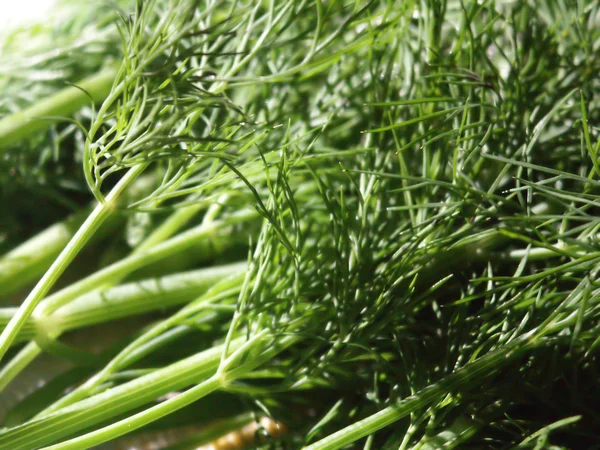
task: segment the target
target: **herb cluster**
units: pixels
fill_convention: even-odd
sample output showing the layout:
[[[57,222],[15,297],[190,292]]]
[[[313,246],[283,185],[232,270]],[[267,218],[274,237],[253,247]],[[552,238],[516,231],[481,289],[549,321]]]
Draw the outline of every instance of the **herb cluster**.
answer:
[[[600,138],[598,124],[600,6],[588,0],[523,2],[453,0],[324,2],[320,0],[250,1],[142,0],[104,5],[87,17],[82,6],[71,11],[71,26],[59,30],[65,51],[16,61],[13,70],[1,75],[0,180],[7,226],[0,263],[0,296],[7,303],[18,299],[18,306],[0,309],[0,382],[4,428],[0,432],[0,448],[78,449],[170,441],[161,448],[199,448],[230,432],[242,447],[307,449],[592,448],[600,444],[597,393],[600,246],[597,215]],[[30,238],[16,231],[26,220],[17,213],[17,187],[46,227]],[[46,212],[48,185],[64,205],[51,218]],[[19,84],[32,98],[12,98]],[[32,174],[19,188],[14,173]],[[96,30],[84,44],[80,40],[88,26]],[[239,431],[254,422],[255,437]],[[62,87],[62,78],[80,87]]]

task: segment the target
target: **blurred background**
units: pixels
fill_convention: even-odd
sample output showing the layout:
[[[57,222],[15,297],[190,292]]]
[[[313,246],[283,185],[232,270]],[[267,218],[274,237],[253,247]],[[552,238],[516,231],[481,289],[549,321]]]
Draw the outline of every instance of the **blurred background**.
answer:
[[[55,2],[55,0],[26,0],[12,1],[6,0],[1,2],[0,3],[0,33],[2,33],[8,28],[40,18],[47,14]]]

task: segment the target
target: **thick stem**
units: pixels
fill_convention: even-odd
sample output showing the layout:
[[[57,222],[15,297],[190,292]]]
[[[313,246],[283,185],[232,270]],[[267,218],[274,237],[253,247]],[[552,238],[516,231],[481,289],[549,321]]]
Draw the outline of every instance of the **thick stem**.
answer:
[[[58,327],[61,331],[79,328],[99,323],[176,306],[192,300],[207,291],[210,287],[222,280],[245,272],[248,262],[244,262],[212,267],[170,275],[156,279],[149,279],[137,282],[120,285],[102,292],[94,291],[79,298],[75,301],[56,311],[49,319],[52,325]]]
[[[226,230],[228,225],[238,222],[246,222],[258,215],[254,210],[248,210],[222,220],[202,224],[148,249],[137,252],[77,282],[47,298],[41,306],[41,312],[46,315],[69,303],[79,296],[108,283],[113,283],[120,280],[136,270],[172,255],[187,250],[200,242],[206,242],[207,238],[218,236]]]
[[[41,419],[34,420],[0,433],[0,448],[23,449],[38,448],[70,435],[80,430],[85,429],[143,405],[163,395],[182,389],[211,377],[219,365],[222,347],[218,346],[182,360],[154,372],[118,386],[59,410]],[[244,339],[238,339],[232,343],[234,349],[243,343]]]
[[[109,67],[94,75],[81,81],[74,86],[70,86],[24,110],[20,111],[0,120],[0,150],[9,146],[49,126],[51,122],[42,119],[45,117],[70,116],[84,106],[103,101],[110,92],[117,72],[116,68]]]
[[[195,216],[204,208],[204,205],[192,205],[188,207],[178,209],[169,217],[155,230],[135,249],[134,253],[140,252],[153,247],[168,239],[186,225]]]
[[[248,264],[244,262],[212,267],[129,283],[110,288],[105,291],[93,291],[78,298],[50,316],[41,319],[40,323],[30,318],[19,333],[18,340],[33,340],[40,329],[55,335],[71,330],[132,316],[176,306],[193,299],[202,294],[211,286],[223,279],[244,272]],[[18,308],[2,308],[0,312],[0,328],[6,325],[15,314]]]
[[[81,213],[77,214],[62,222],[57,223],[29,239],[0,258],[0,299],[23,288],[29,283],[40,277],[67,244],[89,213],[87,210]]]
[[[255,210],[247,210],[239,213],[229,218],[200,225],[152,247],[146,250],[135,252],[129,256],[51,295],[40,304],[38,309],[41,316],[50,316],[52,312],[71,302],[80,296],[100,287],[115,284],[132,272],[138,269],[177,253],[186,251],[201,242],[207,242],[213,246],[218,243],[213,242],[212,237],[223,235],[229,243],[232,239],[227,226],[240,222],[246,222],[255,218],[257,214]],[[15,361],[11,361],[11,365],[20,368],[17,370],[0,370],[0,391],[42,351],[34,342],[26,346],[27,352],[20,351],[15,357]],[[186,213],[177,213],[173,216],[182,219],[184,215],[186,220],[179,222],[179,226],[183,226],[190,217],[191,209]],[[169,233],[160,233],[166,236],[178,229],[169,221],[168,225]]]
[[[129,170],[108,195],[105,202],[97,205],[93,211],[66,246],[28,296],[0,336],[0,361],[9,348],[19,332],[38,304],[52,287],[67,267],[101,225],[111,214],[115,207],[115,202],[125,189],[148,165],[142,164]]]
[[[131,416],[111,425],[83,435],[62,443],[46,447],[47,450],[77,450],[90,448],[128,433],[186,406],[206,396],[222,387],[222,380],[218,377],[212,377],[183,393],[158,405]]]
[[[72,450],[89,448],[116,438],[157,420],[190,404],[225,386],[236,379],[250,372],[288,347],[298,341],[298,337],[287,336],[271,346],[256,358],[237,369],[234,374],[222,374],[218,372],[189,390],[159,404],[100,429],[83,435],[62,443],[47,447],[48,450]],[[252,347],[263,344],[272,338],[265,333],[252,340]],[[237,339],[233,343],[240,351],[246,343]]]
[[[137,338],[127,346],[98,372],[77,388],[61,398],[38,414],[35,418],[42,418],[58,410],[82,400],[87,397],[112,374],[135,363],[158,347],[163,345],[168,334],[173,332],[179,323],[184,323],[186,319],[208,308],[216,302],[229,298],[240,293],[238,288],[226,289],[230,285],[236,285],[236,277],[214,287],[203,297],[185,307],[177,313],[158,323]],[[238,284],[242,281],[237,279]]]

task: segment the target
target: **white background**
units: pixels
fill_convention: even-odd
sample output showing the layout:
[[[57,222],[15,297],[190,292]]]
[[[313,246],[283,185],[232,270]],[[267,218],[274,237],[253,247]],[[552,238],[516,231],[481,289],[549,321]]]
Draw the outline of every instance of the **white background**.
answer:
[[[25,23],[31,20],[42,19],[52,6],[55,0],[0,0],[0,33],[7,27],[13,26],[17,24]]]

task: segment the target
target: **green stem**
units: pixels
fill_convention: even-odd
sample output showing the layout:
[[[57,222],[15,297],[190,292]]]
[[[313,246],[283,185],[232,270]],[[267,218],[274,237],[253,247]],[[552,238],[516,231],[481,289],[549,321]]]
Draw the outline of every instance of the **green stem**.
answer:
[[[165,241],[186,225],[190,220],[204,208],[203,204],[199,205],[192,205],[188,207],[178,209],[172,214],[139,245],[135,248],[134,252],[141,252]]]
[[[182,389],[211,377],[219,365],[222,346],[218,346],[184,359],[154,372],[118,386],[59,410],[43,418],[32,420],[22,425],[0,432],[0,448],[22,449],[27,450],[40,447],[102,422],[143,405],[165,394]],[[234,349],[244,343],[245,339],[237,339],[232,344]]]
[[[552,258],[556,258],[564,256],[564,252],[575,254],[578,256],[584,256],[590,252],[584,247],[576,244],[570,245],[559,242],[553,248],[535,247],[523,249],[515,249],[501,252],[499,256],[508,260],[519,261],[526,257],[528,261],[533,261],[546,260]]]
[[[128,345],[96,374],[74,390],[61,398],[38,414],[35,418],[40,418],[81,400],[88,396],[113,373],[133,364],[162,345],[163,338],[179,324],[184,322],[188,318],[199,313],[216,302],[230,298],[239,293],[239,288],[227,289],[231,286],[239,285],[241,281],[238,276],[220,283],[202,297],[168,318],[156,324]]]
[[[96,425],[146,404],[162,395],[187,388],[192,385],[196,386],[173,398],[97,431],[79,437],[72,441],[61,444],[56,448],[86,448],[117,437],[158,419],[191,403],[249,373],[301,339],[298,335],[274,336],[268,332],[258,332],[251,340],[252,344],[246,353],[249,357],[242,365],[226,373],[218,372],[224,345],[219,345],[143,376],[58,410],[44,417],[32,420],[22,425],[0,432],[0,448],[23,449],[37,448]],[[233,353],[249,342],[244,336],[230,341],[229,348]]]
[[[148,165],[142,164],[129,170],[120,180],[107,197],[105,202],[97,205],[85,221],[28,296],[0,336],[0,361],[9,348],[19,332],[38,304],[44,297],[67,267],[101,225],[111,214],[115,207],[115,202],[125,189]]]
[[[0,120],[0,149],[5,148],[49,126],[50,122],[43,117],[70,116],[84,106],[103,101],[110,92],[117,72],[116,68],[109,67],[94,75],[82,80],[74,86],[68,87],[24,110],[20,111]]]
[[[37,329],[36,322],[33,318],[29,317],[26,322],[21,329],[16,341],[20,342],[24,340],[30,340],[34,338],[37,333]],[[15,316],[18,311],[18,307],[0,308],[0,329],[4,329],[11,319]]]
[[[0,372],[0,393],[26,368],[40,353],[40,349],[35,342],[30,342],[25,347],[20,350],[18,354],[5,365]]]
[[[492,373],[526,352],[541,344],[541,340],[528,335],[514,341],[510,344],[486,355],[466,365],[434,384],[428,386],[417,393],[394,404],[362,420],[356,422],[326,437],[315,443],[304,448],[304,450],[334,450],[342,448],[387,426],[397,421],[411,413],[426,407],[448,393],[454,391],[475,388],[481,384],[474,382]]]
[[[40,324],[30,317],[19,334],[19,340],[33,340],[40,329],[57,336],[66,331],[107,322],[121,318],[142,314],[175,306],[191,300],[200,295],[220,280],[243,272],[248,264],[243,262],[207,268],[124,284],[102,291],[94,291],[83,295],[50,316],[39,319]],[[17,308],[2,308],[0,312],[0,329],[16,314]]]
[[[87,207],[82,210],[42,231],[0,257],[0,300],[6,300],[10,294],[13,294],[41,277],[76,233],[90,213],[92,209]],[[121,223],[122,216],[113,214],[93,236],[90,243],[95,243],[107,236]]]
[[[246,210],[222,220],[202,224],[144,251],[135,252],[129,256],[91,275],[48,297],[40,307],[43,314],[48,315],[72,301],[79,296],[107,283],[118,281],[134,271],[138,269],[161,260],[167,257],[187,250],[201,242],[210,244],[210,237],[227,236],[228,226],[239,222],[245,222],[257,215],[255,210]]]
[[[222,387],[222,380],[218,377],[212,377],[183,393],[158,405],[133,415],[114,424],[86,434],[62,443],[46,447],[47,450],[69,450],[67,449],[77,450],[86,449],[116,438],[141,427],[184,407],[206,396]]]
[[[54,326],[63,331],[78,328],[140,314],[172,307],[189,301],[203,294],[211,286],[223,279],[246,272],[247,262],[243,262],[211,267],[187,272],[170,275],[156,279],[149,279],[137,282],[120,285],[103,292],[94,291],[79,298],[75,301],[58,310],[49,318]]]
[[[66,220],[55,224],[31,238],[7,253],[0,258],[0,298],[3,298],[17,291],[41,276],[67,244],[89,213],[87,210],[73,216]]]
[[[84,208],[63,221],[55,224],[37,234],[0,257],[0,301],[5,299],[10,295],[41,277],[67,244],[92,210],[92,206]],[[187,224],[191,218],[201,210],[205,208],[204,204],[176,210],[173,214],[150,235],[137,249],[149,247],[161,242],[169,237]],[[92,238],[92,242],[105,237],[115,229],[121,223],[122,215],[114,214],[100,229]],[[140,177],[128,190],[128,195],[143,195],[148,183]],[[139,190],[139,193],[132,194],[131,190]]]
[[[146,250],[133,253],[127,257],[51,295],[43,301],[38,309],[41,316],[48,316],[54,311],[62,307],[80,296],[100,287],[114,284],[132,272],[145,266],[163,259],[177,253],[186,251],[201,242],[207,243],[207,255],[214,254],[208,250],[209,245],[218,246],[223,244],[215,242],[226,239],[229,244],[232,240],[228,229],[229,225],[254,219],[257,215],[256,210],[245,210],[225,219],[209,223],[204,223],[162,243]],[[0,374],[0,391],[10,383],[14,377],[30,363],[42,351],[35,343],[31,343],[14,357],[15,361],[11,362],[11,366],[19,367],[19,370],[10,370],[1,369]],[[165,236],[185,224],[182,219],[192,217],[192,208],[186,212],[181,211],[172,215],[174,221],[169,220],[165,225],[168,230],[161,231],[162,226],[156,231]],[[35,355],[31,356],[34,351]]]
[[[275,356],[286,348],[298,341],[298,337],[289,336],[282,339],[251,361],[236,369],[235,373],[225,374],[217,373],[194,387],[177,396],[101,429],[85,434],[65,442],[48,447],[47,450],[69,450],[86,449],[116,438],[157,420],[186,406],[225,386],[237,378],[241,377]],[[261,333],[252,339],[250,347],[259,346],[273,338],[266,333]],[[241,350],[249,343],[237,340],[234,342]]]

